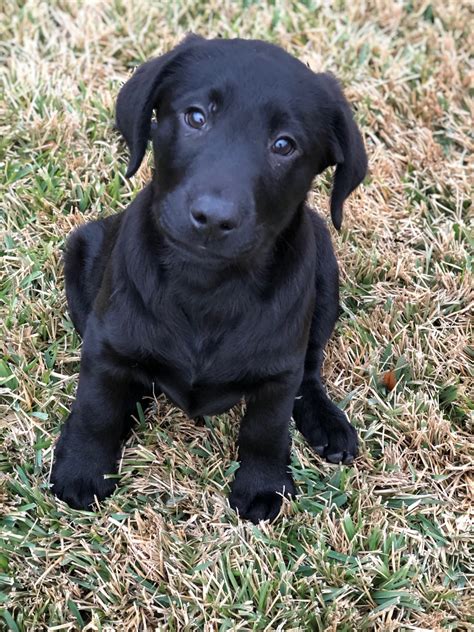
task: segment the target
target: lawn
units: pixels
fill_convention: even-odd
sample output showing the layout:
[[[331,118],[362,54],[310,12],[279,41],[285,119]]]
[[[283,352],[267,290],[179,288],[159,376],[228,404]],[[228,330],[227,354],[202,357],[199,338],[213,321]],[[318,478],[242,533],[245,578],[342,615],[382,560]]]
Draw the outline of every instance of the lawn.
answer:
[[[1,336],[0,507],[0,628],[26,632],[34,630],[474,630],[472,377],[473,234],[470,230],[470,147],[469,54],[473,44],[471,3],[453,0],[427,2],[376,0],[233,2],[114,0],[3,0],[0,11],[0,51],[2,66],[0,155],[2,224]],[[317,70],[331,70],[341,79],[365,138],[371,172],[347,205],[342,232],[331,231],[341,266],[341,317],[327,353],[324,373],[329,392],[358,427],[362,453],[351,468],[322,463],[295,430],[292,468],[299,492],[276,523],[256,526],[239,520],[226,503],[234,471],[239,409],[196,425],[165,399],[158,400],[149,415],[137,410],[138,424],[124,451],[119,490],[93,513],[72,510],[51,495],[48,482],[56,439],[76,390],[81,343],[66,312],[61,254],[66,235],[75,225],[122,210],[150,178],[150,160],[130,182],[125,179],[127,151],[113,126],[114,101],[122,83],[139,63],[172,47],[190,30],[209,36],[262,38],[279,44]],[[310,202],[327,219],[330,176],[315,180]]]

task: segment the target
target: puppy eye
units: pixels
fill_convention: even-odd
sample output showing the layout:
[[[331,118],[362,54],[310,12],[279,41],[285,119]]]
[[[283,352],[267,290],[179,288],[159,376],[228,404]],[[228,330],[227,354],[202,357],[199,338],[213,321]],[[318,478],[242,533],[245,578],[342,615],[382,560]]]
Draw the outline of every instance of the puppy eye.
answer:
[[[296,148],[293,140],[288,137],[282,136],[275,141],[271,147],[272,152],[281,155],[288,156],[294,152]]]
[[[191,108],[186,112],[184,116],[186,124],[191,127],[195,129],[201,129],[205,125],[206,121],[206,117],[203,111],[197,108]]]

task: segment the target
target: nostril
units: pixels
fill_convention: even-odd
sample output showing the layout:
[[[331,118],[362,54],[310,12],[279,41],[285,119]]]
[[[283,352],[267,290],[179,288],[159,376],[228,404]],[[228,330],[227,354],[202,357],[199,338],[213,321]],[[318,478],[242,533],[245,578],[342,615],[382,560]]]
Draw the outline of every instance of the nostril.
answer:
[[[207,223],[207,217],[204,213],[197,211],[193,211],[192,214],[193,217],[196,222],[201,225],[206,225]]]
[[[207,195],[202,195],[194,199],[189,212],[189,218],[192,228],[200,234],[215,238],[223,238],[238,228],[240,224],[239,210],[235,201]]]
[[[224,232],[228,232],[232,230],[233,230],[234,226],[232,223],[228,222],[221,222],[219,225],[220,229]]]

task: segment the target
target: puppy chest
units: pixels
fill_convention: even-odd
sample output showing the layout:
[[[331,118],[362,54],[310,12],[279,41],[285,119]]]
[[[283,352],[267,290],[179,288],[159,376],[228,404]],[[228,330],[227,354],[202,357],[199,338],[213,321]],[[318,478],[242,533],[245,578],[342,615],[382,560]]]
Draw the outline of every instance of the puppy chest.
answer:
[[[218,384],[232,382],[241,378],[246,371],[250,360],[242,340],[240,343],[232,337],[205,335],[199,332],[195,332],[191,335],[183,336],[165,336],[158,355],[163,359],[162,365],[172,370],[172,374],[179,374],[183,382],[188,388],[192,389],[204,384]]]
[[[211,415],[221,413],[235,405],[243,396],[245,389],[245,384],[241,377],[235,358],[229,357],[209,349],[204,345],[198,350],[180,347],[173,345],[177,352],[173,355],[168,353],[166,357],[161,357],[159,362],[154,362],[149,375],[159,390],[165,393],[169,399],[186,412],[190,417],[206,414]]]

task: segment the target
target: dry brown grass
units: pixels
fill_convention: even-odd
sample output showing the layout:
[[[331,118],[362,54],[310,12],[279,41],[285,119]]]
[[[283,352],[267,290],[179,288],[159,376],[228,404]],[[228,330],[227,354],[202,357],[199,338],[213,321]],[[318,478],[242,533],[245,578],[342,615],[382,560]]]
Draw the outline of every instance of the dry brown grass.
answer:
[[[0,15],[3,90],[0,97],[3,234],[1,398],[2,402],[0,476],[0,605],[5,625],[12,630],[302,630],[473,630],[473,560],[472,323],[472,215],[470,209],[472,178],[471,98],[472,4],[455,0],[436,1],[270,2],[144,1],[3,0]],[[370,158],[370,175],[348,205],[343,232],[333,235],[342,269],[342,300],[344,313],[327,354],[325,373],[331,395],[343,406],[360,431],[363,453],[351,469],[322,464],[295,432],[293,468],[302,496],[287,505],[279,523],[255,527],[236,519],[225,499],[234,470],[237,410],[197,427],[162,399],[127,444],[121,467],[121,490],[94,513],[76,512],[55,500],[47,490],[53,443],[75,393],[80,344],[66,315],[60,252],[66,234],[77,224],[123,208],[151,175],[146,165],[131,183],[124,180],[124,149],[112,127],[114,99],[123,80],[138,63],[173,46],[190,29],[207,36],[254,37],[275,41],[317,69],[331,70],[342,79],[364,133]],[[311,202],[326,214],[328,179],[316,182]],[[394,371],[396,386],[389,392],[381,383],[385,371]]]

